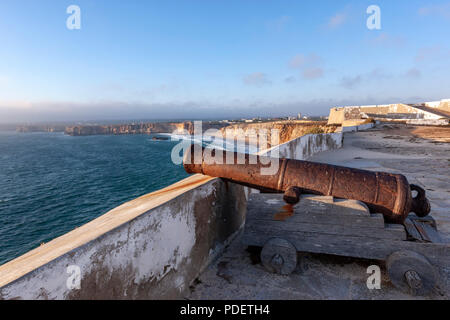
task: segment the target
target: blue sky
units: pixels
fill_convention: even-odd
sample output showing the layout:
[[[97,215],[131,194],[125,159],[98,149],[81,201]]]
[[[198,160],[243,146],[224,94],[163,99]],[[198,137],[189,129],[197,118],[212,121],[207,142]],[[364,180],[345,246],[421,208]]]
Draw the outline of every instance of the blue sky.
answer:
[[[330,107],[338,105],[429,101],[450,97],[450,1],[340,1],[192,0],[188,1],[50,0],[1,0],[0,5],[0,122],[31,121],[161,118],[223,118],[304,114],[325,115]],[[66,28],[67,7],[74,4],[81,8],[81,30],[70,30]],[[381,8],[381,30],[368,30],[366,8],[373,3]]]

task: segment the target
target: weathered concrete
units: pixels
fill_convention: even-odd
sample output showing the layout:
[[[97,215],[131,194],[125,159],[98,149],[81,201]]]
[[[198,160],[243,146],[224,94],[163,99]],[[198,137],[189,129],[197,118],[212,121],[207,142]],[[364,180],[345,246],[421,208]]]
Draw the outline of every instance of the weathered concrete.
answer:
[[[246,195],[242,187],[225,183],[221,180],[199,175],[195,175],[167,188],[126,203],[95,220],[24,255],[0,267],[0,298],[7,299],[153,299],[178,298],[184,294],[191,283],[197,276],[221,251],[233,235],[242,225],[245,213]],[[71,275],[67,273],[69,266],[78,266],[81,272],[81,289],[69,289],[66,284]]]
[[[412,125],[434,126],[445,126],[450,124],[450,119],[430,119],[426,120],[420,119],[419,120],[415,119],[413,120],[406,120],[406,123]]]
[[[342,133],[330,133],[326,134],[309,134],[287,142],[259,153],[262,155],[270,155],[274,157],[287,158],[301,160],[303,160],[319,152],[337,149],[342,146],[342,140],[343,136]]]
[[[351,126],[342,126],[342,132],[354,132],[367,130],[372,128],[376,125],[373,123],[368,123],[364,124]]]
[[[425,102],[424,105],[431,108],[434,108],[439,111],[444,112],[450,113],[450,99],[443,99],[439,101]]]

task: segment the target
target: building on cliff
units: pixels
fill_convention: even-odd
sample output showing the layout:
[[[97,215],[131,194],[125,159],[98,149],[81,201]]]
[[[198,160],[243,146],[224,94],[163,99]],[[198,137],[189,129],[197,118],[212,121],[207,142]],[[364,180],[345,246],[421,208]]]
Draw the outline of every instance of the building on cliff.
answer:
[[[349,124],[353,125],[360,120],[372,118],[371,119],[382,121],[401,121],[409,124],[422,125],[448,125],[450,117],[450,99],[444,99],[440,101],[428,102],[413,104],[403,104],[401,103],[382,105],[350,106],[332,108],[329,115],[328,124],[343,125]]]

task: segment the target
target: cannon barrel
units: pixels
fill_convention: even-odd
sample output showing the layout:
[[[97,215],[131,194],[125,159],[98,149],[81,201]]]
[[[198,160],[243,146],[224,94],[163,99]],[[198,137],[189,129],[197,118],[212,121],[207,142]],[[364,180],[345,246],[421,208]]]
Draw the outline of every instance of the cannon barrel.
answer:
[[[428,215],[430,211],[430,205],[425,195],[425,191],[418,186],[409,184],[405,176],[383,172],[377,172],[300,160],[274,158],[244,154],[227,151],[220,151],[212,149],[206,149],[194,144],[184,155],[183,164],[187,173],[199,173],[210,176],[223,178],[232,182],[265,191],[282,192],[288,193],[294,190],[299,190],[304,193],[309,193],[347,199],[359,200],[365,203],[373,213],[382,213],[387,222],[402,224],[410,212],[414,212],[421,217]],[[277,163],[273,174],[262,174],[262,169],[270,167]],[[412,190],[417,192],[416,196],[412,197]]]

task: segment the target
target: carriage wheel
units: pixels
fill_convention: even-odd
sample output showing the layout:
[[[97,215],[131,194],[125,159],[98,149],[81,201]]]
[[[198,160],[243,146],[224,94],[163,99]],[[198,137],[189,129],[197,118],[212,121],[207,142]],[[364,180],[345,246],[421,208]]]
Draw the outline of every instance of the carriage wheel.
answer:
[[[263,265],[267,271],[283,275],[288,275],[292,273],[295,269],[297,265],[297,252],[295,246],[288,241],[280,238],[274,238],[267,241],[264,246],[261,252],[261,260]]]
[[[394,286],[403,291],[413,295],[424,296],[429,294],[434,288],[436,284],[436,275],[433,267],[424,256],[412,251],[398,251],[389,256],[386,262],[387,269],[390,279]]]

